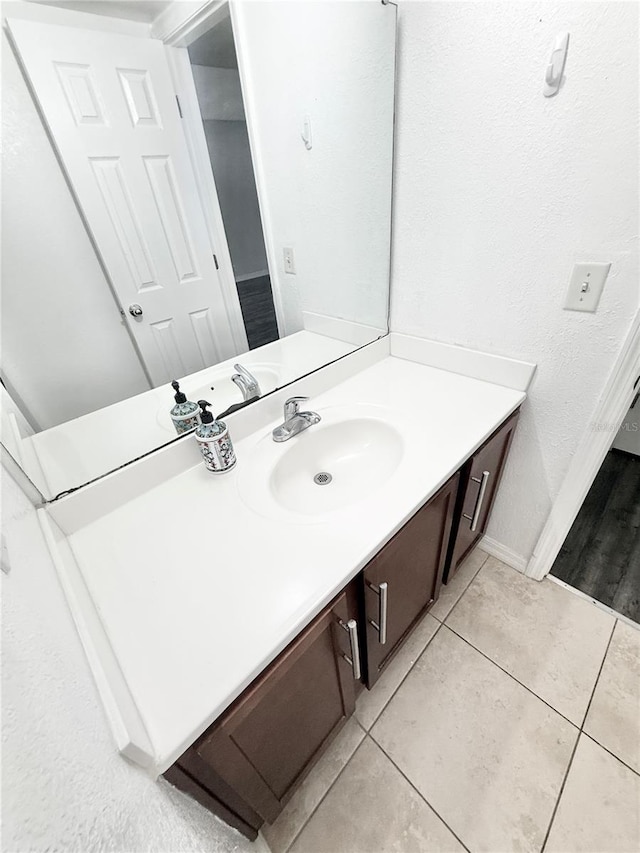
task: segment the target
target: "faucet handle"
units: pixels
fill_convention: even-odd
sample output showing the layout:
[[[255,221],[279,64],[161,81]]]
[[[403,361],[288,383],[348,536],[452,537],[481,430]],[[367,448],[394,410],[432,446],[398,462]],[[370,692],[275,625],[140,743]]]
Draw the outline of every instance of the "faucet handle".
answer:
[[[298,414],[300,410],[300,404],[309,400],[309,397],[305,396],[294,396],[287,399],[284,404],[284,416],[286,420]]]

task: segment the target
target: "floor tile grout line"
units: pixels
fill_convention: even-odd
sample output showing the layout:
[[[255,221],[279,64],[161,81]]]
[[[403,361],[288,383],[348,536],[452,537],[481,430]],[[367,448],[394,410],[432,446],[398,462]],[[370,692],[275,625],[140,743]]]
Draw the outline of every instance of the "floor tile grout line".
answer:
[[[445,623],[439,622],[438,625],[433,634],[429,639],[412,664],[381,709],[375,717],[368,729],[364,729],[364,726],[360,726],[365,730],[365,734],[368,734],[373,728],[390,703],[415,667],[420,659],[441,629]]]
[[[495,661],[484,652],[478,648],[466,638],[449,626],[445,624],[444,626],[456,636],[480,654],[487,660],[508,676],[532,695],[544,704],[551,710],[579,731],[581,730],[579,725],[570,719],[538,694]]]
[[[465,594],[490,556],[483,551],[487,555],[464,588],[460,595],[443,620],[439,620],[436,616],[432,617],[438,622],[438,626],[423,648],[417,656],[416,659],[401,680],[381,709],[371,723],[367,730],[360,724],[367,734],[375,725],[398,691],[438,633],[442,627],[451,612]],[[431,614],[428,610],[424,618]]]
[[[578,734],[567,768],[550,820],[540,853],[544,853],[555,819],[577,749],[582,735],[588,736],[584,731],[584,727],[599,680],[612,640],[618,620],[614,620],[614,622],[594,684],[582,722],[579,728]]]
[[[580,728],[581,733],[583,731],[587,718],[599,681],[612,641],[618,621],[615,619],[611,632],[594,684]]]
[[[374,738],[372,734],[368,733],[370,740],[375,744],[401,775],[410,786],[427,805],[442,823],[456,839],[467,852],[470,853],[470,849],[442,817],[434,807],[386,751],[382,745]]]
[[[592,702],[614,633],[617,619],[614,623],[607,645],[581,725],[579,726],[567,717],[464,637],[448,625],[446,621],[457,606],[490,557],[488,554],[469,581],[442,621],[433,615],[438,626],[372,722],[368,730],[354,714],[354,720],[364,735],[356,748],[282,853],[288,853],[347,768],[368,737],[381,751],[410,786],[462,846],[466,851],[470,850],[428,800],[413,783],[374,737],[372,733],[373,728],[439,632],[443,626],[468,645],[571,725],[577,730],[576,739],[554,807],[541,849],[541,853],[545,850],[581,735],[583,734],[611,755],[636,775],[640,775],[625,762],[584,731],[584,725]]]
[[[598,741],[595,737],[584,730],[581,730],[580,734],[587,738],[610,755],[637,776],[640,776],[640,771],[636,770],[608,748]]]
[[[376,744],[403,776],[406,779],[403,773],[369,733],[429,646],[444,624],[444,620],[438,620],[437,617],[432,617],[438,624],[434,632],[418,655],[413,663],[373,721],[367,730],[358,719],[356,714],[353,715],[357,724],[363,733],[363,738],[333,781],[303,823],[290,842],[281,853],[288,853],[300,835],[349,764],[368,736]],[[466,592],[477,575],[490,556],[486,555],[481,564],[461,593],[459,597],[449,612],[450,613]],[[437,816],[442,820],[431,804],[427,803]],[[442,821],[456,838],[456,834],[449,828],[445,821]],[[423,796],[418,792],[422,799],[427,802]],[[463,843],[464,850],[469,850]],[[425,617],[430,614],[426,612]]]
[[[575,742],[558,794],[549,822],[540,851],[540,853],[544,853],[548,840],[559,806],[562,797],[577,748],[580,740],[581,732],[582,731],[578,730]]]
[[[457,606],[490,557],[490,555],[486,554],[485,558],[480,565],[464,588],[457,600],[453,604],[447,613],[441,621],[441,624],[445,624],[450,615]],[[439,618],[434,616],[435,619]]]
[[[463,591],[451,608],[447,614],[444,621],[450,616],[453,611],[458,605],[471,586],[487,563],[491,559],[491,555],[483,551],[486,556],[485,557],[478,568],[474,573],[472,578],[468,582]]]
[[[365,736],[367,734],[367,730],[362,724],[354,712],[352,715],[352,717],[355,721],[358,726]]]
[[[356,748],[322,796],[316,805],[305,820],[288,845],[283,849],[282,853],[287,853],[294,845],[303,831],[322,804],[334,786],[345,771],[356,754],[365,742],[368,733],[364,732],[362,739]]]

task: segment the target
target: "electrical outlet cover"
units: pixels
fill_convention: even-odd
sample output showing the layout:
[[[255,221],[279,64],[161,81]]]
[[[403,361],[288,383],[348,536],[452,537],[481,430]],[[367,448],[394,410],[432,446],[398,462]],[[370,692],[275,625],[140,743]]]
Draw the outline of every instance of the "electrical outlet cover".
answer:
[[[596,312],[607,276],[611,267],[611,263],[576,263],[573,268],[568,287],[564,306],[565,310],[571,310],[583,312]]]

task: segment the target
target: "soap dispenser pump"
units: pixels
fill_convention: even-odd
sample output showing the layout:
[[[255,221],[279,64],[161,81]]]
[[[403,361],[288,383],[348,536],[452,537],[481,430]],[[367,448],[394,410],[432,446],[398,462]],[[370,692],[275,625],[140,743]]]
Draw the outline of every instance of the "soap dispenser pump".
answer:
[[[212,404],[204,400],[200,400],[197,404],[201,407],[200,418],[201,424],[195,429],[195,436],[199,444],[206,468],[213,473],[223,473],[233,468],[237,460],[231,439],[226,425],[223,421],[215,420],[213,414],[206,409]]]
[[[175,429],[178,435],[181,435],[192,430],[200,424],[200,414],[198,406],[195,402],[187,400],[186,395],[180,391],[179,383],[174,379],[171,384],[175,392],[175,404],[170,411],[170,415]]]

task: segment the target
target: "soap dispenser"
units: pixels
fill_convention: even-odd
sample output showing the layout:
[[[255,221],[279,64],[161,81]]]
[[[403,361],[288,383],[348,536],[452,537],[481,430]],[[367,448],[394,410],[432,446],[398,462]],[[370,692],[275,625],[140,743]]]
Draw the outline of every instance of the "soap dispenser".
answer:
[[[170,411],[170,415],[175,429],[178,435],[181,435],[192,430],[200,424],[200,413],[197,403],[188,400],[185,394],[180,391],[179,384],[175,379],[171,384],[175,391],[175,404]]]
[[[213,473],[223,473],[234,467],[237,461],[232,442],[226,425],[223,421],[215,420],[213,414],[206,410],[211,404],[204,400],[200,400],[197,404],[201,407],[200,418],[201,424],[195,429],[195,436],[199,444],[206,468]]]

